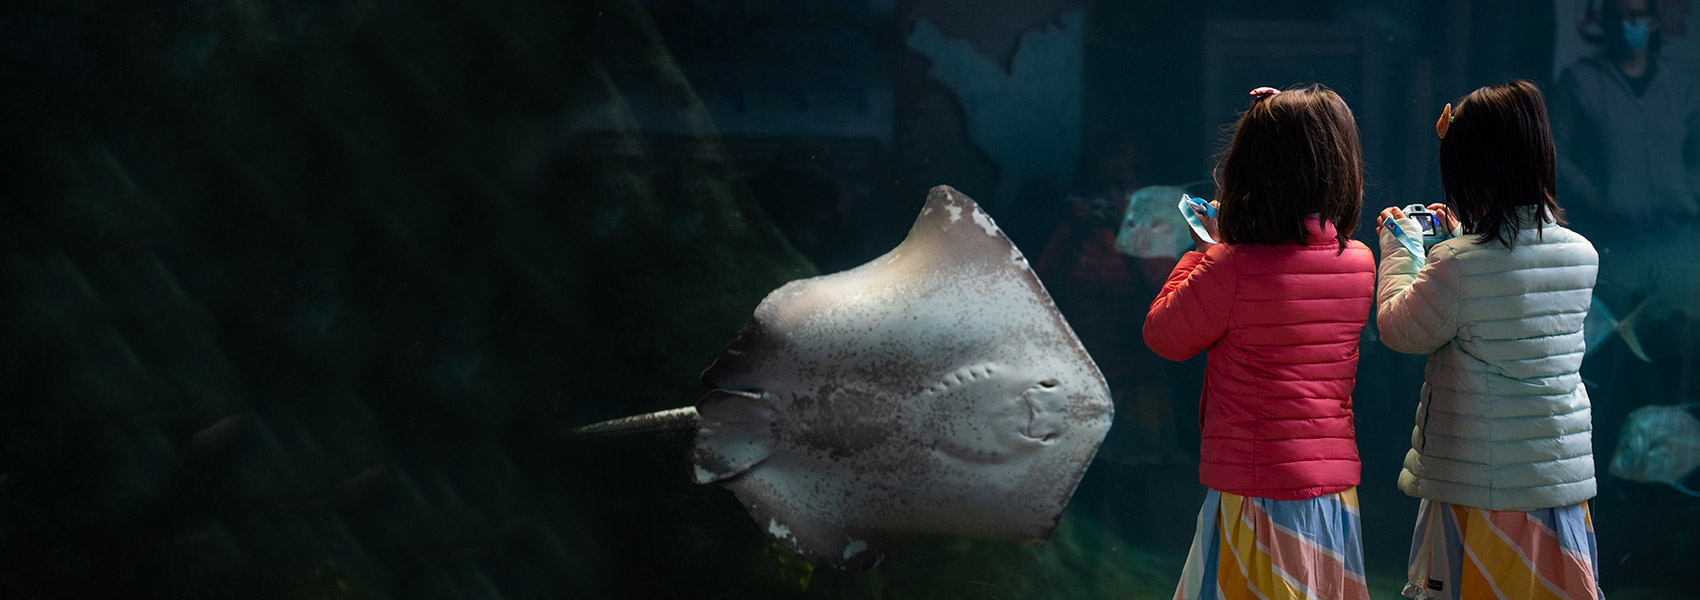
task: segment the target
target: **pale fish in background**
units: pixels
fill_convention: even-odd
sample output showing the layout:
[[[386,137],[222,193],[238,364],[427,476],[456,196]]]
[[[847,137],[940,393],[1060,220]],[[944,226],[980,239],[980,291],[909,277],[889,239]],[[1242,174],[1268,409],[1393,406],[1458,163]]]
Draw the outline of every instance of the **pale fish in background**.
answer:
[[[1614,335],[1621,337],[1634,355],[1643,362],[1651,363],[1634,330],[1635,326],[1639,322],[1651,300],[1645,301],[1622,320],[1618,320],[1606,304],[1595,296],[1584,322],[1584,335],[1586,342],[1585,355],[1591,355]]]
[[[1653,405],[1640,407],[1629,414],[1610,465],[1610,471],[1614,476],[1635,481],[1667,484],[1686,494],[1700,496],[1697,492],[1683,485],[1683,479],[1700,467],[1700,420],[1691,412],[1700,402],[1678,405]]]
[[[1177,258],[1193,247],[1187,221],[1174,207],[1185,191],[1183,187],[1163,186],[1149,186],[1133,192],[1127,205],[1116,239],[1116,249],[1123,254],[1140,258]]]

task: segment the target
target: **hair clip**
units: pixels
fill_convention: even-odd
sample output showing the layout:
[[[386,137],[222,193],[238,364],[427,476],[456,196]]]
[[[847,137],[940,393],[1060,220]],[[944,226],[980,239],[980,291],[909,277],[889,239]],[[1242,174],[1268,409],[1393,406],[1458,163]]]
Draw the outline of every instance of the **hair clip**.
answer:
[[[1253,89],[1249,94],[1257,100],[1261,100],[1280,93],[1282,91],[1275,88],[1265,86]]]
[[[1454,118],[1452,114],[1452,105],[1448,102],[1443,109],[1443,111],[1436,123],[1436,129],[1439,139],[1444,139]]]

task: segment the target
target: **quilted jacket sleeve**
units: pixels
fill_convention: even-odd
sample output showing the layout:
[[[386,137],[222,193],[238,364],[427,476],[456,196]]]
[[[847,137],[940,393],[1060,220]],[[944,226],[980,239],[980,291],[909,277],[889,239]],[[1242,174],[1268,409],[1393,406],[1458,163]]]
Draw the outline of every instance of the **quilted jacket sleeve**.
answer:
[[[1218,245],[1210,248],[1209,253],[1187,252],[1172,271],[1163,288],[1150,306],[1142,330],[1145,342],[1156,353],[1170,360],[1185,360],[1214,344],[1225,335],[1230,318],[1236,282],[1234,263],[1227,247]]]
[[[1451,245],[1438,246],[1429,251],[1426,264],[1422,264],[1384,227],[1380,235],[1382,259],[1377,268],[1377,327],[1383,344],[1396,351],[1413,354],[1429,354],[1441,348],[1455,337],[1460,326],[1456,316],[1458,301],[1459,265]],[[1406,227],[1414,230],[1414,219],[1408,219]]]

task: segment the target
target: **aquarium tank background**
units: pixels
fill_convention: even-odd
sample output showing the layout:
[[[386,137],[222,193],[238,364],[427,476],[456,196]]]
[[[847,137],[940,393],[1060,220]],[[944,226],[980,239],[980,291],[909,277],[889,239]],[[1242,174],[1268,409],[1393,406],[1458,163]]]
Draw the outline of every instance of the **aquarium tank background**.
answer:
[[[1199,512],[1197,407],[1205,357],[1169,364],[1145,349],[1139,331],[1145,309],[1184,246],[1124,230],[1129,198],[1211,197],[1214,159],[1250,88],[1321,82],[1340,92],[1358,117],[1367,165],[1363,241],[1381,207],[1440,201],[1434,123],[1442,105],[1481,86],[1527,77],[1548,92],[1562,155],[1560,201],[1603,258],[1596,295],[1626,327],[1593,337],[1583,371],[1593,403],[1599,494],[1593,502],[1603,588],[1611,599],[1695,598],[1700,522],[1691,434],[1670,426],[1664,446],[1624,443],[1631,410],[1696,402],[1700,252],[1694,195],[1611,196],[1627,180],[1700,182],[1700,123],[1673,118],[1646,141],[1673,140],[1687,173],[1609,170],[1611,109],[1554,101],[1567,69],[1606,45],[1597,1],[617,0],[118,2],[22,0],[0,11],[0,594],[3,598],[1169,598]],[[1110,383],[1116,419],[1046,545],[924,536],[868,572],[816,567],[776,546],[728,490],[691,482],[688,434],[582,437],[567,432],[589,422],[690,405],[707,390],[697,380],[771,290],[791,280],[853,268],[901,242],[929,189],[946,183],[975,198],[1025,254]],[[1408,443],[1425,358],[1387,351],[1369,327],[1363,337],[1355,399],[1368,582],[1376,598],[1398,598],[1417,503],[1393,486]],[[1654,58],[1672,78],[1700,54],[1700,14],[1692,0],[1646,0],[1659,29]],[[1654,465],[1652,478],[1613,475],[1618,456]],[[1698,96],[1662,105],[1693,119]]]

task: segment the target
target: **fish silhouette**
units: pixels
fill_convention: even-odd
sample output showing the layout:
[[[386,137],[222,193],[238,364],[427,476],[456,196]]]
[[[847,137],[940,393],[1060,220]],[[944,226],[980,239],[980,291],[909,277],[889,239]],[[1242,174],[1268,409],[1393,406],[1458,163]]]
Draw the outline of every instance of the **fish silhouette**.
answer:
[[[1700,403],[1643,406],[1631,412],[1626,419],[1617,448],[1610,465],[1610,472],[1617,477],[1636,481],[1667,484],[1686,494],[1700,497],[1700,493],[1686,487],[1681,483],[1685,477],[1700,467],[1700,420],[1690,411]]]
[[[1599,348],[1613,335],[1622,338],[1633,354],[1641,361],[1651,363],[1635,332],[1635,328],[1651,301],[1644,301],[1626,317],[1620,321],[1603,301],[1595,295],[1584,323],[1585,356],[1590,355]]]

